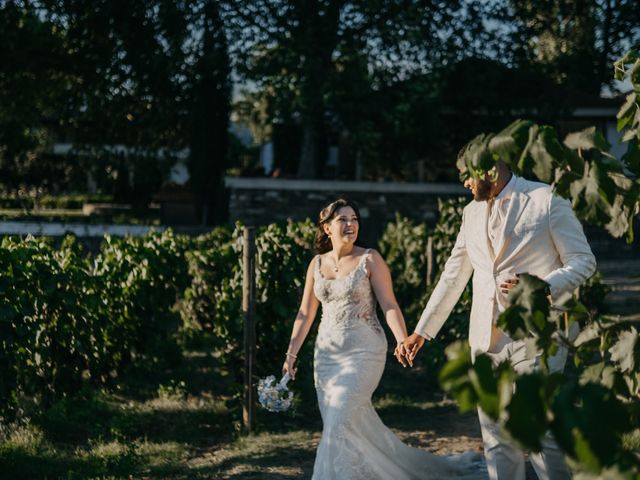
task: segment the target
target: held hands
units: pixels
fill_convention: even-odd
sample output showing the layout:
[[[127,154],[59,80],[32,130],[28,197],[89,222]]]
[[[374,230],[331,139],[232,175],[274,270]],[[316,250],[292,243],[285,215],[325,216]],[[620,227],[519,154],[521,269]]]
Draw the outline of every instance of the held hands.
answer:
[[[406,353],[405,358],[411,367],[413,365],[413,361],[416,356],[418,352],[423,346],[425,344],[426,338],[414,332],[414,333],[405,339],[403,343]]]
[[[406,367],[408,363],[412,367],[415,356],[425,343],[426,339],[418,334],[414,333],[397,345],[394,351],[394,355],[400,364]]]
[[[394,351],[394,355],[399,363],[404,367],[406,368],[405,356],[406,356],[408,352],[406,350],[403,343],[399,341]]]
[[[289,353],[287,353],[285,357],[285,361],[282,368],[283,377],[287,372],[292,380],[295,380],[295,376],[297,371],[297,367],[295,365],[297,360],[297,356]]]

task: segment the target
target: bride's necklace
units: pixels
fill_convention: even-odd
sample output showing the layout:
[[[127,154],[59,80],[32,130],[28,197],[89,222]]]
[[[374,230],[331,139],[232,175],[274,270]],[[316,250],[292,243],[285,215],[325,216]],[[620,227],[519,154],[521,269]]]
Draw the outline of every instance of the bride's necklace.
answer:
[[[339,264],[341,259],[346,257],[344,257],[336,259],[335,257],[331,256],[332,262],[333,262],[333,266],[332,269],[334,273],[338,273],[340,266]]]
[[[333,262],[333,271],[334,273],[338,273],[339,269],[339,259],[337,260],[333,257],[331,257]]]

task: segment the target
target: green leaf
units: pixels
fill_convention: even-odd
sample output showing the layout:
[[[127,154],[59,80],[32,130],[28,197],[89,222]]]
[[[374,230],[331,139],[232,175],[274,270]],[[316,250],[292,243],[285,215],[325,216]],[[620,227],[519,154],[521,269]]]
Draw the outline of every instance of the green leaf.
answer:
[[[596,162],[585,164],[584,174],[582,178],[573,182],[570,187],[570,192],[572,199],[573,206],[579,216],[589,222],[596,224],[606,224],[611,220],[610,213],[611,208],[600,188],[600,181],[603,177],[600,173]]]
[[[508,305],[504,312],[498,317],[498,326],[504,329],[515,336],[514,338],[522,338],[530,333],[539,334],[546,328],[546,319],[549,314],[549,304],[544,291],[547,285],[547,283],[537,277],[527,274],[520,275],[518,286],[512,289],[508,297]]]
[[[554,179],[556,166],[560,163],[564,156],[564,151],[562,146],[559,142],[555,130],[551,127],[543,126],[540,130],[535,141],[531,146],[530,151],[530,155],[534,161],[533,172],[540,181],[547,183],[551,183]]]
[[[526,177],[532,173],[534,165],[534,159],[530,156],[530,151],[536,140],[540,127],[534,124],[529,127],[527,142],[518,160],[516,173]]]
[[[553,401],[553,420],[550,427],[562,449],[594,473],[600,471],[603,467],[612,465],[618,462],[622,453],[620,449],[621,441],[621,434],[632,429],[628,416],[628,411],[609,389],[599,384],[589,383],[583,385],[569,384],[563,385]]]
[[[628,144],[626,153],[623,155],[622,160],[627,168],[637,177],[640,177],[640,151],[639,144],[637,139],[632,139]]]
[[[515,392],[507,408],[508,416],[505,426],[510,434],[515,438],[525,447],[534,451],[540,451],[542,446],[540,441],[549,428],[546,411],[543,379],[540,374],[530,374],[518,378],[515,383]]]
[[[631,92],[626,98],[625,102],[617,114],[617,130],[622,131],[624,127],[625,127],[631,123],[635,115],[638,106],[636,102],[637,98],[637,94],[635,92]]]
[[[469,377],[469,372],[472,367],[469,347],[467,342],[455,342],[447,347],[446,354],[449,360],[440,371],[439,376],[439,380],[440,384],[444,390],[450,392],[456,399],[461,412],[470,411],[476,408],[478,397]]]
[[[638,354],[637,350],[639,345],[638,338],[638,332],[634,326],[628,331],[624,331],[619,334],[618,340],[609,350],[612,360],[618,364],[622,372],[632,372],[636,367],[636,363]]]
[[[477,358],[475,363],[469,373],[469,377],[471,384],[475,389],[478,399],[478,404],[483,410],[488,415],[492,418],[497,419],[500,415],[498,396],[498,386],[492,367],[491,360],[487,357],[483,355]]]
[[[640,139],[640,133],[637,131],[633,129],[629,129],[623,134],[622,138],[622,142],[629,142],[635,139]]]
[[[580,384],[585,385],[589,383],[593,383],[600,384],[609,389],[613,389],[617,381],[616,374],[616,370],[613,366],[607,365],[603,362],[599,362],[586,368],[580,376]]]
[[[609,214],[611,219],[605,226],[606,229],[613,237],[618,238],[629,232],[630,227],[632,227],[633,215],[630,215],[629,208],[623,205],[624,199],[620,194],[615,199],[614,203],[611,207]]]
[[[607,151],[611,148],[609,143],[599,131],[594,127],[590,127],[578,132],[568,134],[564,141],[564,143],[568,148],[576,150],[584,150],[597,149],[603,151]]]
[[[489,140],[489,149],[495,157],[502,160],[514,170],[517,168],[517,161],[521,154],[527,143],[529,130],[533,123],[527,120],[517,120]]]

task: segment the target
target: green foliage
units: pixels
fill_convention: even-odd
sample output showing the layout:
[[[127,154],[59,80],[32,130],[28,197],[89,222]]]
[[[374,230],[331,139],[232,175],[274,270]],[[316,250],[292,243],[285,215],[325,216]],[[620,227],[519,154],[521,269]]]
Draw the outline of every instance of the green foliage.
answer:
[[[102,296],[103,301],[99,306],[99,314],[103,325],[106,344],[98,370],[104,375],[127,364],[134,355],[155,352],[163,352],[158,358],[170,363],[179,361],[179,352],[171,335],[180,328],[180,315],[173,307],[188,284],[188,275],[182,242],[168,230],[160,234],[152,233],[144,237],[130,237],[119,239],[107,236],[98,255],[93,262],[93,276],[98,280],[99,290],[95,293]]]
[[[196,344],[209,337],[218,363],[232,377],[234,386],[227,394],[238,394],[242,376],[243,337],[242,292],[242,224],[232,229],[221,227],[197,238],[178,236],[169,231],[149,234],[139,238],[105,238],[100,250],[94,257],[87,256],[70,236],[57,248],[47,241],[30,238],[24,241],[5,239],[0,250],[0,311],[2,339],[0,351],[0,395],[7,414],[16,414],[22,409],[44,406],[88,384],[113,384],[133,360],[140,359],[153,368],[170,368],[182,360],[177,339]],[[259,228],[256,233],[256,292],[257,376],[279,372],[302,293],[307,268],[311,259],[315,228],[311,222],[289,222]],[[403,305],[410,315],[418,316],[426,301],[426,227],[398,217],[388,228],[380,247],[388,259]],[[295,387],[310,393],[312,386],[312,333],[300,355],[301,370]],[[449,227],[458,220],[459,206],[449,208],[442,203],[443,215],[437,227],[437,249],[450,248]],[[463,337],[464,323],[449,322],[444,342]],[[442,361],[442,349],[434,348],[431,363],[436,364]],[[443,251],[436,249],[436,258],[445,258]]]
[[[202,18],[195,28],[203,28],[203,42],[194,70],[195,81],[192,91],[192,99],[189,135],[190,156],[189,161],[190,184],[196,196],[199,216],[202,224],[219,224],[226,220],[226,204],[223,177],[225,170],[229,167],[227,150],[229,141],[228,129],[231,91],[230,66],[225,29],[220,17],[218,2],[204,2],[202,9]]]
[[[226,340],[238,333],[237,329],[229,332],[229,326],[238,323],[238,315],[241,300],[236,293],[242,286],[241,269],[241,259],[238,255],[236,246],[240,232],[238,228],[233,232],[225,227],[219,227],[195,239],[192,248],[186,252],[191,283],[185,290],[180,309],[185,327],[193,329],[199,329],[213,332],[218,343],[217,348],[224,352],[230,351],[234,345],[227,345]]]
[[[257,276],[256,280],[257,314],[256,332],[258,341],[257,354],[261,359],[258,374],[279,372],[284,360],[283,356],[288,344],[293,320],[296,316],[302,295],[307,269],[312,258],[313,242],[316,229],[313,223],[308,220],[301,223],[289,222],[285,225],[272,224],[260,230],[256,237],[256,254]],[[314,341],[314,335],[309,335],[299,363],[307,370],[305,375],[310,386],[312,367],[312,345]]]
[[[3,239],[0,249],[0,319],[1,323],[0,364],[1,377],[0,394],[4,410],[13,411],[33,403],[46,405],[54,399],[75,391],[85,382],[103,383],[119,373],[133,355],[153,353],[166,362],[177,361],[180,354],[171,335],[179,326],[179,314],[172,309],[178,294],[186,288],[187,272],[177,240],[171,232],[118,240],[107,237],[99,254],[90,262],[73,237],[67,237],[58,250],[45,240],[31,238],[21,241],[9,238]]]
[[[480,135],[468,143],[458,159],[458,169],[477,179],[492,171],[496,161],[501,159],[515,172],[526,177],[533,177],[550,184],[558,195],[570,199],[578,216],[585,221],[605,227],[612,236],[619,237],[626,234],[629,241],[633,240],[633,221],[640,210],[640,152],[637,147],[640,136],[640,119],[637,98],[640,87],[639,79],[640,61],[633,51],[615,63],[616,78],[621,79],[628,76],[634,86],[618,116],[618,127],[628,145],[627,153],[619,161],[609,153],[610,146],[601,133],[593,127],[569,134],[561,141],[552,127],[538,125],[526,120],[517,120],[497,134]]]
[[[564,84],[573,91],[577,90],[595,95],[599,94],[603,85],[611,82],[610,63],[624,53],[626,48],[640,40],[640,32],[637,27],[640,22],[637,4],[634,0],[617,0],[608,2],[592,1],[578,3],[568,0],[512,0],[502,3],[508,10],[505,20],[513,27],[504,42],[521,62],[529,65],[529,69],[542,71],[555,82]]]
[[[632,430],[632,424],[629,420],[629,406],[616,397],[615,393],[602,385],[588,383],[584,385],[567,384],[563,385],[553,400],[551,430],[563,450],[578,461],[585,470],[597,473],[606,467],[616,466],[627,469],[634,463],[633,454],[622,449],[621,434]],[[602,416],[606,414],[606,421]]]
[[[424,307],[423,301],[426,294],[427,252],[428,230],[426,224],[418,224],[407,218],[396,214],[396,221],[388,224],[378,244],[379,250],[393,274],[393,285],[395,294],[399,304],[403,309],[406,319],[418,317]]]
[[[244,78],[258,86],[257,102],[260,115],[271,124],[299,124],[301,132],[297,174],[303,177],[317,177],[323,143],[331,137],[331,129],[349,131],[347,148],[352,154],[353,163],[366,160],[385,173],[396,170],[399,162],[405,166],[419,158],[416,153],[432,155],[425,145],[425,137],[438,138],[432,133],[440,125],[428,99],[432,92],[413,92],[403,86],[395,99],[389,100],[394,94],[380,89],[388,85],[398,86],[415,74],[456,59],[473,47],[466,35],[459,35],[456,42],[445,41],[440,33],[445,18],[447,27],[460,32],[474,31],[474,38],[484,32],[479,13],[481,2],[448,2],[437,4],[427,1],[406,2],[394,0],[384,2],[330,1],[253,0],[240,3],[227,0],[223,1],[226,23],[234,40],[230,45],[232,53],[238,60],[237,69]],[[434,128],[424,129],[425,118]],[[402,152],[392,147],[402,145]],[[388,57],[400,60],[389,62]]]
[[[0,364],[2,383],[0,389],[0,396],[4,405],[16,406],[21,396],[36,397],[37,401],[49,401],[54,397],[76,389],[81,384],[83,372],[102,346],[102,336],[96,330],[98,326],[94,319],[94,308],[100,301],[89,267],[75,242],[69,237],[57,251],[47,242],[29,237],[24,242],[8,238],[3,239],[0,249],[0,307],[1,323]]]
[[[203,188],[216,189],[220,175],[225,167],[229,101],[229,63],[224,28],[217,15],[219,3],[202,0],[183,3],[160,0],[143,0],[127,6],[127,15],[122,15],[119,7],[111,2],[92,4],[67,0],[45,0],[37,3],[3,2],[0,6],[0,40],[9,54],[0,78],[0,162],[3,172],[2,184],[11,192],[34,187],[46,191],[67,191],[85,188],[89,172],[100,190],[137,206],[145,206],[167,176],[179,152],[190,146],[193,187],[200,201]],[[72,150],[64,156],[51,154],[51,145],[61,138],[72,139]],[[217,204],[211,215],[225,210]]]
[[[607,295],[611,292],[612,288],[604,283],[602,273],[598,271],[580,287],[579,294],[579,299],[585,306],[593,316],[599,313],[606,313],[606,308],[604,301]]]
[[[596,277],[587,283],[580,295],[588,301],[593,292],[597,298],[587,307],[574,297],[559,306],[550,306],[545,294],[545,281],[523,274],[518,285],[508,296],[509,306],[498,318],[498,325],[513,337],[524,341],[529,355],[538,355],[540,368],[537,372],[517,375],[507,363],[492,368],[487,358],[482,355],[471,365],[468,348],[456,347],[449,350],[450,359],[440,375],[443,387],[455,395],[463,409],[471,409],[478,405],[503,426],[522,445],[535,450],[540,449],[540,440],[547,431],[551,432],[570,459],[573,469],[585,478],[640,478],[637,456],[623,439],[625,435],[640,428],[640,343],[638,339],[638,321],[605,316],[592,318],[599,310],[593,306],[607,293]],[[640,92],[640,59],[637,52],[630,52],[615,65],[617,79],[630,78],[634,90],[620,111],[618,127],[628,145],[627,153],[619,160],[609,155],[609,144],[594,127],[570,134],[561,143],[552,129],[524,121],[517,121],[498,134],[478,137],[468,144],[459,159],[461,170],[477,178],[490,173],[497,159],[502,159],[516,172],[551,183],[556,193],[571,200],[577,215],[584,220],[607,229],[612,236],[626,235],[630,242],[633,238],[633,222],[640,208],[640,188],[638,142],[640,138],[639,110],[635,94]],[[556,353],[560,345],[569,349],[576,370],[569,375],[549,372],[548,359]],[[577,326],[583,328],[575,339],[571,332]]]
[[[243,342],[242,285],[242,224],[237,224],[233,232],[224,228],[218,228],[209,233],[194,240],[192,248],[186,253],[191,281],[181,301],[180,309],[186,328],[192,330],[191,337],[197,337],[199,330],[214,333],[214,348],[221,353],[220,362],[226,366],[237,381],[238,393],[242,377]],[[308,265],[311,259],[315,227],[310,221],[296,223],[291,221],[285,224],[272,224],[258,229],[256,233],[256,315],[257,375],[262,376],[280,371],[290,335],[292,323],[297,313]],[[310,372],[313,335],[309,337],[306,348],[300,354],[301,374],[297,387],[309,390],[312,386]]]

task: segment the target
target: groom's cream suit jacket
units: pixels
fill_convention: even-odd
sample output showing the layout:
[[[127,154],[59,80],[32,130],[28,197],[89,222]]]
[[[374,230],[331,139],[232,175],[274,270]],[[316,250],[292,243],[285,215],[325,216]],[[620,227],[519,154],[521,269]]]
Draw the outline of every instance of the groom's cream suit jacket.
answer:
[[[447,319],[472,275],[473,297],[469,330],[469,341],[473,356],[489,349],[493,324],[497,319],[501,295],[498,284],[518,273],[528,273],[544,280],[550,285],[551,297],[555,302],[570,293],[595,272],[596,263],[581,226],[568,201],[553,194],[548,185],[514,176],[508,208],[499,232],[501,236],[498,251],[494,252],[486,230],[490,207],[487,201],[473,201],[465,207],[461,227],[455,245],[438,282],[422,314],[415,331],[423,336],[434,338]]]

